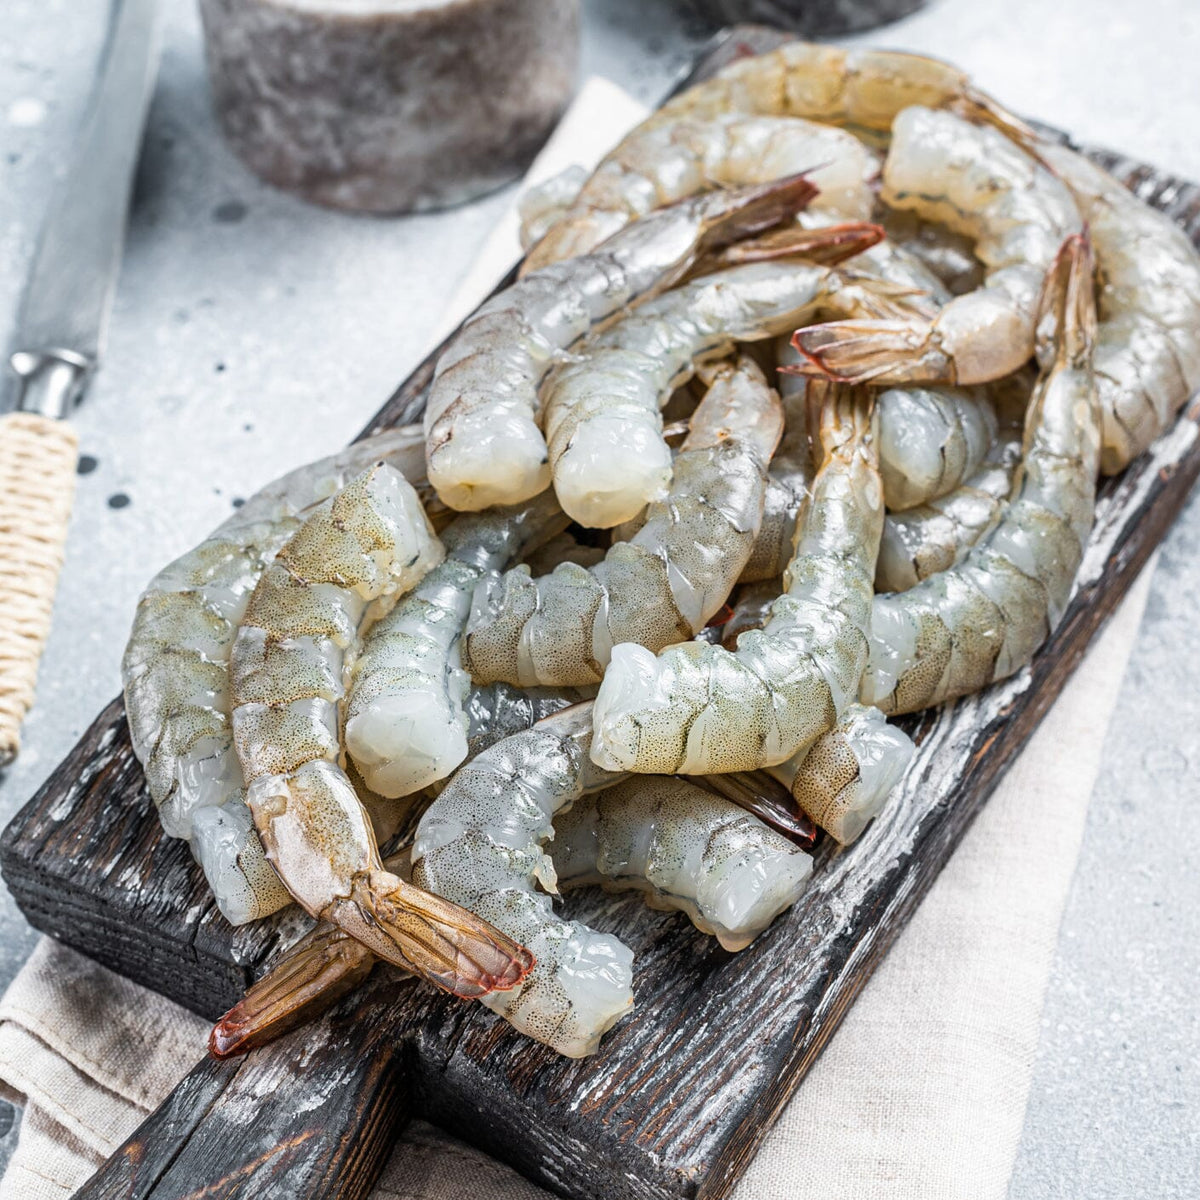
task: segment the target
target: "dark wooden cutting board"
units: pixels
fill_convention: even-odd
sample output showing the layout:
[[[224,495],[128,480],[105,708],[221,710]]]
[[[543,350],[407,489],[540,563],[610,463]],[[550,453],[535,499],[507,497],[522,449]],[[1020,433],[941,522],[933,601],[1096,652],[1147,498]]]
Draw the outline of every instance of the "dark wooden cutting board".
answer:
[[[316,1023],[232,1063],[202,1062],[84,1190],[80,1197],[254,1197],[258,1200],[366,1196],[401,1123],[410,1113],[438,1123],[563,1195],[609,1200],[713,1200],[726,1194],[858,993],[1178,512],[1200,469],[1200,401],[1192,401],[1169,434],[1119,478],[1103,483],[1090,550],[1067,618],[1027,672],[976,696],[905,720],[920,749],[905,783],[864,836],[848,850],[819,847],[812,885],[794,908],[742,954],[728,955],[681,918],[588,890],[567,899],[567,912],[620,937],[636,951],[635,1010],[588,1060],[571,1061],[521,1037],[480,1006],[457,1002],[396,973],[379,969],[366,986]],[[0,853],[4,878],[32,924],[99,961],[211,1018],[227,1008],[300,922],[293,913],[234,931],[218,914],[184,843],[163,838],[130,746],[121,700],[115,700],[4,833]],[[1087,151],[1151,203],[1171,214],[1200,245],[1200,188],[1112,153]],[[715,41],[688,82],[704,77],[739,53],[771,48],[785,35],[757,27],[738,27]],[[412,420],[421,411],[436,351],[393,396],[367,432]]]

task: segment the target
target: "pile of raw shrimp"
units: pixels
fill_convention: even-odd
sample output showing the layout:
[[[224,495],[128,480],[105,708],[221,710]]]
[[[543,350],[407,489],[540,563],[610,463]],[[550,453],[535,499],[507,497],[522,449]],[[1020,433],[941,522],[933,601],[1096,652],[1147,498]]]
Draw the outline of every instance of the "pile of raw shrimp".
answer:
[[[679,909],[731,951],[743,948],[799,896],[811,871],[804,821],[847,844],[874,818],[909,764],[913,745],[887,718],[972,692],[1023,668],[1063,615],[1091,528],[1098,473],[1116,473],[1153,441],[1200,380],[1200,262],[1181,232],[1086,159],[1030,130],[947,65],[903,54],[848,52],[798,43],[737,63],[674,99],[628,136],[589,177],[569,174],[526,199],[524,275],[468,319],[438,361],[422,427],[389,431],[267,487],[206,541],[161,572],[142,598],[123,667],[131,735],[167,834],[187,838],[230,922],[257,920],[294,901],[320,922],[215,1029],[218,1053],[251,1046],[386,960],[493,1009],[518,1029],[569,1056],[587,1055],[632,1005],[632,952],[616,938],[559,915],[551,898],[568,884],[642,890],[653,905]],[[404,854],[380,858],[405,803],[427,805]],[[764,769],[794,807],[791,826],[754,797]]]

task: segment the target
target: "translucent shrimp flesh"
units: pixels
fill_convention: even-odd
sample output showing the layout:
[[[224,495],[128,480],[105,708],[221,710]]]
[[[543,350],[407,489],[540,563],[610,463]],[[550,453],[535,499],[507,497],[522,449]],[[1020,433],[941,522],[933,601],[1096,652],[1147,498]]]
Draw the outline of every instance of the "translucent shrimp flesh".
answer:
[[[1070,186],[1088,223],[1099,275],[1095,378],[1104,423],[1100,470],[1104,475],[1118,473],[1164,431],[1177,410],[1200,386],[1200,257],[1182,230],[1166,215],[1150,208],[1105,171],[1066,147],[1039,143],[1036,151]]]
[[[865,390],[833,388],[821,409],[820,433],[823,461],[798,520],[794,553],[785,580],[787,591],[774,602],[765,628],[744,633],[733,652],[697,641],[668,648],[658,656],[634,644],[618,645],[594,703],[593,761],[606,768],[661,774],[752,770],[781,763],[806,749],[835,724],[856,697],[866,662],[874,575],[884,513],[882,490],[872,428],[873,396]]]
[[[413,586],[443,555],[413,488],[392,468],[380,464],[358,476],[312,512],[263,573],[252,594],[231,652],[230,679],[234,743],[247,785],[247,800],[267,856],[293,897],[314,917],[327,919],[388,960],[411,969],[444,988],[469,997],[517,983],[531,967],[528,952],[465,911],[416,889],[383,869],[371,824],[351,780],[339,764],[339,713],[347,655],[364,621]]]
[[[601,1035],[632,1008],[632,951],[617,939],[556,915],[550,894],[556,890],[556,870],[543,844],[553,836],[553,819],[585,793],[620,782],[621,774],[598,769],[587,756],[592,727],[590,703],[552,715],[527,732],[500,741],[460,768],[422,817],[412,851],[414,883],[472,911],[531,950],[537,962],[523,984],[505,993],[494,992],[480,999],[520,1031],[570,1057],[581,1057],[596,1051]]]
[[[550,480],[546,446],[538,422],[538,386],[557,358],[585,333],[671,286],[685,275],[699,257],[724,244],[778,225],[811,198],[812,186],[800,178],[760,186],[709,193],[651,215],[629,227],[594,253],[533,273],[486,302],[460,329],[438,361],[425,413],[428,476],[443,501],[456,510],[477,510],[498,504],[517,504],[545,490]]]
[[[242,772],[233,749],[228,681],[229,655],[250,595],[265,567],[299,527],[305,510],[325,499],[375,461],[385,461],[415,482],[424,480],[423,435],[418,427],[403,427],[356,444],[338,454],[300,468],[267,485],[201,543],[158,573],[141,596],[121,667],[131,739],[167,836],[186,838],[205,873],[221,912],[235,925],[261,918],[292,902],[290,896],[267,861],[245,802]]]
[[[1031,400],[1025,431],[1024,453],[1004,517],[956,566],[902,593],[877,597],[871,620],[871,655],[861,692],[862,700],[891,713],[911,711],[978,689],[1023,667],[1063,615],[1092,524],[1100,441],[1100,414],[1092,367],[1095,315],[1090,246],[1078,235],[1065,242],[1043,291],[1040,328],[1052,331],[1039,351],[1043,369]]]
[[[733,803],[682,779],[634,777],[605,791],[582,799],[555,820],[554,864],[561,889],[595,882],[610,890],[639,890],[651,907],[683,911],[698,929],[715,937],[726,950],[737,951],[746,947],[800,896],[812,871],[812,859],[806,852]]]
[[[841,219],[867,219],[875,202],[870,183],[878,174],[879,160],[857,137],[834,127],[793,117],[724,114],[704,119],[685,117],[667,124],[654,123],[642,133],[634,130],[582,185],[573,199],[561,204],[570,182],[562,178],[553,193],[541,192],[529,211],[542,233],[525,258],[523,274],[590,251],[633,222],[662,207],[713,188],[763,183],[803,173],[818,190],[812,205]],[[557,214],[546,221],[548,204],[559,203]]]
[[[735,343],[772,338],[823,311],[895,312],[898,304],[877,283],[832,267],[792,261],[744,265],[701,278],[642,306],[608,329],[588,339],[549,379],[545,393],[545,428],[555,489],[565,512],[585,527],[609,528],[635,517],[646,504],[662,498],[671,479],[671,451],[663,436],[661,408],[700,362],[727,356]],[[875,227],[867,226],[863,237],[877,238]]]
[[[344,744],[367,786],[384,797],[407,796],[445,777],[468,755],[468,720],[463,707],[470,679],[462,668],[459,647],[475,587],[488,572],[503,568],[533,545],[565,527],[568,521],[549,492],[519,506],[460,516],[442,531],[447,558],[432,570],[381,619],[371,626],[353,663],[346,706]]]
[[[886,383],[979,383],[997,379],[1018,369],[1033,356],[1035,316],[1043,281],[1063,240],[1083,228],[1075,198],[1060,178],[994,128],[974,125],[950,112],[912,106],[897,115],[884,169],[883,200],[894,208],[906,209],[975,238],[975,252],[986,268],[983,287],[950,300],[933,318],[881,321],[839,321],[798,331],[795,342],[816,373],[846,381]]]
[[[666,498],[650,506],[646,521],[630,541],[614,544],[600,564],[588,570],[569,563],[535,580],[524,566],[481,581],[465,638],[462,661],[477,684],[499,680],[520,686],[586,685],[602,679],[614,643],[632,639],[656,649],[694,636],[725,601],[749,557],[761,521],[767,466],[782,431],[782,412],[777,397],[754,362],[744,358],[717,371],[711,387],[692,418],[691,429],[674,464],[674,482]]]
[[[912,508],[952,492],[981,466],[998,432],[995,410],[984,391],[947,387],[928,388],[910,386],[886,388],[877,399],[879,419],[879,457],[886,504],[891,513]]]

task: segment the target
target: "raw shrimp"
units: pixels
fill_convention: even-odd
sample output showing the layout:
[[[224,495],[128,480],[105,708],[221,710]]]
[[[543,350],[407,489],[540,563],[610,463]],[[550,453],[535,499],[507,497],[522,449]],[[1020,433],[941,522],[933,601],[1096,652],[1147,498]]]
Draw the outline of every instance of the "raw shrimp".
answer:
[[[998,427],[994,408],[984,391],[949,387],[927,388],[911,386],[884,389],[876,399],[879,419],[879,458],[887,508],[892,512],[913,508],[953,491],[980,467],[996,436]]]
[[[555,874],[561,890],[598,882],[610,890],[639,890],[651,907],[685,912],[700,931],[715,935],[726,950],[741,950],[798,898],[811,872],[811,858],[801,849],[734,804],[677,778],[634,779],[599,794],[584,796],[555,818],[552,849]],[[322,923],[287,952],[212,1029],[209,1047],[218,1058],[242,1053],[315,1016],[364,979],[376,961],[370,951],[333,926]]]
[[[516,984],[531,967],[529,953],[473,916],[384,872],[369,820],[350,779],[339,765],[338,722],[346,655],[364,620],[410,587],[441,559],[442,549],[411,486],[392,468],[380,464],[357,477],[312,513],[264,571],[250,599],[232,650],[229,673],[234,743],[246,780],[248,803],[268,857],[291,894],[311,915],[329,920],[390,961],[407,966],[446,989],[469,996]]]
[[[459,646],[475,586],[484,575],[504,567],[532,546],[564,528],[568,521],[549,492],[517,507],[461,516],[442,532],[447,557],[367,633],[350,674],[344,734],[345,749],[358,768],[367,786],[384,797],[406,796],[444,778],[466,757],[468,721],[462,705],[470,682],[461,665]]]
[[[646,521],[631,541],[614,544],[601,564],[589,570],[567,563],[535,581],[524,566],[485,578],[478,589],[463,648],[463,663],[478,684],[499,680],[522,686],[591,684],[601,680],[614,643],[632,639],[656,649],[694,636],[723,604],[749,556],[761,518],[767,466],[783,427],[779,400],[751,359],[743,358],[735,365],[724,365],[692,418],[690,431],[675,462],[674,482],[667,498],[651,505]]]
[[[881,205],[873,218],[887,231],[887,243],[917,259],[947,290],[950,295],[961,295],[983,286],[983,266],[975,255],[973,239],[921,219],[914,212],[891,209]]]
[[[560,888],[599,882],[608,890],[641,890],[652,907],[683,911],[700,931],[714,935],[726,950],[737,951],[746,947],[800,896],[813,867],[809,854],[736,805],[680,778],[633,778],[599,794],[582,799],[555,821],[554,862]]]
[[[574,203],[589,174],[582,165],[575,164],[524,190],[518,199],[519,237],[522,249],[527,251],[551,228]]]
[[[384,460],[415,481],[424,480],[423,434],[415,425],[375,436],[331,457],[304,466],[267,485],[199,545],[159,572],[141,596],[122,668],[131,740],[167,836],[187,838],[208,879],[221,912],[235,925],[263,917],[292,901],[264,854],[245,803],[242,772],[233,749],[228,688],[228,662],[236,630],[263,569],[301,524],[301,512],[329,496],[372,463]]]
[[[1103,438],[1100,467],[1102,474],[1116,474],[1163,432],[1176,411],[1200,386],[1200,257],[1182,230],[1167,216],[1147,206],[1110,175],[1067,147],[1038,143],[1037,152],[1072,188],[1087,221],[1097,260],[1099,278],[1098,309],[1099,322],[1095,350],[1096,385],[1103,418]]]
[[[1051,332],[1038,351],[1043,366],[1027,416],[1023,457],[1004,518],[956,566],[900,594],[877,597],[871,621],[871,657],[862,688],[862,699],[890,713],[910,711],[979,689],[1022,668],[1063,615],[1092,524],[1100,439],[1100,416],[1091,363],[1096,323],[1090,247],[1083,236],[1072,237],[1065,242],[1043,291],[1038,329]]]
[[[559,356],[585,333],[676,283],[701,256],[724,244],[777,225],[806,203],[814,190],[804,179],[790,179],[762,186],[709,193],[647,217],[633,225],[592,254],[536,272],[491,298],[462,326],[438,361],[425,413],[428,474],[443,501],[459,510],[477,510],[496,504],[516,504],[546,489],[550,480],[545,441],[537,424],[539,383]]]
[[[875,566],[883,519],[883,500],[872,428],[873,396],[865,390],[834,387],[822,407],[819,427],[823,459],[797,523],[795,550],[785,580],[788,590],[773,603],[766,627],[742,634],[734,652],[697,642],[670,647],[658,656],[634,644],[618,645],[594,703],[593,760],[602,767],[652,773],[743,771],[781,763],[804,750],[834,725],[857,694],[866,659]]]
[[[882,592],[901,592],[956,564],[999,520],[1011,488],[1013,472],[1020,455],[1020,438],[998,443],[982,468],[961,485],[946,495],[900,513],[888,513],[885,520],[876,575],[876,589]]]
[[[562,204],[570,182],[561,178],[553,192],[542,191],[528,207],[543,233],[526,256],[522,274],[588,252],[631,223],[664,206],[716,187],[764,183],[803,172],[818,190],[812,205],[841,219],[867,219],[875,201],[869,182],[878,174],[879,160],[861,141],[843,130],[793,117],[753,116],[725,114],[705,119],[685,118],[631,133],[581,186],[574,198]],[[549,204],[559,205],[558,213],[547,221]]]
[[[810,359],[813,372],[848,381],[887,383],[932,382],[968,384],[995,380],[1020,368],[1033,355],[1035,317],[1042,283],[1064,238],[1082,229],[1082,220],[1072,194],[1062,180],[994,128],[973,125],[950,112],[911,107],[898,114],[884,170],[883,200],[893,207],[909,209],[976,238],[976,253],[986,268],[984,286],[948,302],[932,320],[839,321],[798,331],[795,345]]]
[[[485,995],[481,1001],[521,1031],[572,1058],[595,1052],[601,1035],[632,1007],[632,952],[616,938],[555,915],[549,893],[556,889],[554,865],[542,846],[553,834],[553,818],[587,792],[618,783],[623,776],[597,768],[588,757],[592,725],[591,704],[582,704],[549,717],[529,731],[500,741],[460,768],[421,819],[412,853],[414,882],[474,912],[529,948],[537,961],[525,982],[509,992]]]
[[[894,51],[846,50],[827,45],[792,41],[762,55],[741,57],[710,78],[679,93],[630,133],[604,161],[623,154],[628,141],[644,136],[647,130],[676,122],[682,118],[709,119],[732,113],[799,117],[845,127],[883,143],[899,111],[913,105],[955,109],[971,119],[991,122],[1006,130],[1033,135],[1026,125],[972,84],[968,76],[951,64],[919,55]]]
[[[897,306],[880,284],[828,266],[786,261],[740,266],[701,278],[647,304],[577,347],[570,360],[552,374],[545,392],[545,428],[555,489],[565,512],[584,526],[607,528],[631,519],[648,503],[663,498],[671,478],[671,452],[663,436],[660,408],[701,361],[725,357],[737,342],[771,338],[822,311],[895,311]],[[864,226],[862,239],[878,238],[876,227]]]
[[[790,559],[796,518],[814,474],[805,403],[806,381],[795,375],[778,373],[778,390],[784,417],[784,431],[778,448],[770,463],[761,524],[748,561],[738,581],[744,585],[775,580],[775,596],[781,589],[778,582]],[[780,364],[799,358],[786,335],[778,340],[777,355]]]
[[[878,812],[907,769],[916,751],[910,737],[895,726],[888,725],[885,715],[876,707],[852,704],[847,707],[836,726],[821,736],[807,752],[769,771],[788,786],[803,812],[842,845],[853,842]]]

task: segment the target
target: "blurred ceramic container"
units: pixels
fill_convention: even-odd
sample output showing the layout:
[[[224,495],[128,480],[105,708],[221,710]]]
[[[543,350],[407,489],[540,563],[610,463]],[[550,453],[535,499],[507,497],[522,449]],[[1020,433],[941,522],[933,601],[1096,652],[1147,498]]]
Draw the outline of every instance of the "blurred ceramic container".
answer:
[[[579,0],[199,0],[216,111],[226,136],[238,156],[264,180],[323,205],[366,212],[395,213],[442,207],[468,200],[518,177],[553,128],[574,91],[579,53]]]

